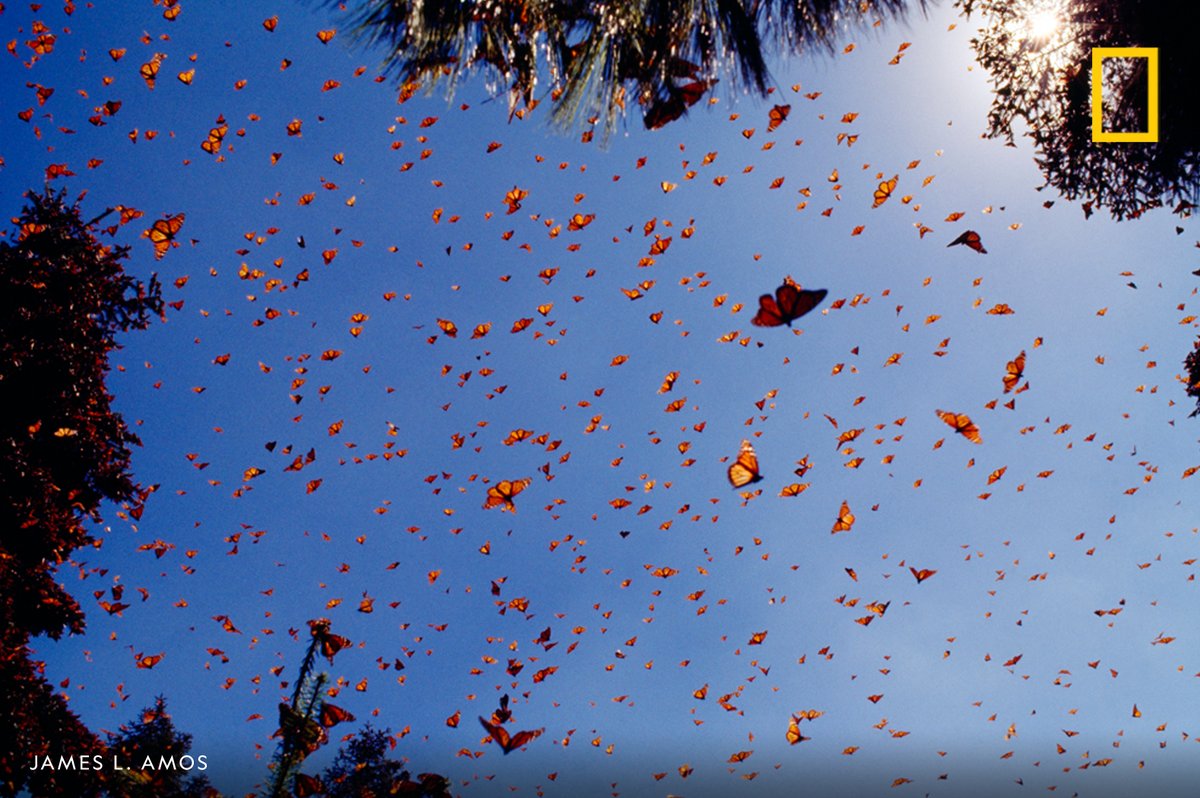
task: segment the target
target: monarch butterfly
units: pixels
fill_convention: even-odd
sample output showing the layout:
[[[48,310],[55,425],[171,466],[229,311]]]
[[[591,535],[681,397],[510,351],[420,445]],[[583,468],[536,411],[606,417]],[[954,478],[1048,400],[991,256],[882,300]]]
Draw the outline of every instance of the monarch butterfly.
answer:
[[[976,444],[981,444],[982,440],[978,427],[971,421],[970,417],[965,414],[957,414],[937,409],[936,413],[943,421],[968,440]]]
[[[152,59],[141,66],[139,72],[149,89],[153,90],[155,86],[156,80],[160,67],[160,62],[165,56],[156,53]]]
[[[922,582],[938,572],[933,569],[921,569],[919,570],[914,567],[910,567],[910,571],[916,580],[918,584]]]
[[[850,510],[848,502],[843,501],[839,511],[838,516],[832,529],[831,534],[851,530],[856,519]]]
[[[646,130],[659,129],[683,116],[688,109],[700,101],[709,88],[716,84],[716,80],[695,80],[679,87],[670,87],[668,96],[664,99],[655,99],[644,114],[643,121]],[[695,76],[694,70],[690,75]]]
[[[767,130],[768,133],[773,132],[787,119],[791,109],[791,104],[776,105],[771,108],[769,112],[769,122]]]
[[[889,199],[896,187],[898,182],[898,175],[888,180],[880,182],[873,196],[873,208],[877,208]]]
[[[590,224],[595,218],[595,214],[589,214],[585,215],[577,213],[573,215],[569,221],[568,228],[571,232],[581,230]]]
[[[510,215],[514,213],[521,208],[521,201],[528,196],[529,192],[514,186],[514,188],[505,194],[504,201],[508,207],[506,213]]]
[[[322,703],[320,714],[320,723],[323,727],[328,728],[343,722],[351,722],[355,720],[355,716],[346,710],[328,703]]]
[[[827,295],[827,289],[809,290],[802,289],[789,278],[776,289],[774,297],[769,294],[762,294],[759,299],[759,308],[752,320],[753,325],[771,327],[785,324],[790,327],[793,321],[814,309]]]
[[[981,254],[987,254],[987,250],[983,247],[981,239],[978,233],[972,230],[967,230],[946,246],[965,245]]]
[[[743,440],[738,457],[728,468],[728,478],[731,485],[735,488],[741,488],[749,484],[756,483],[762,479],[755,450],[749,440]]]
[[[301,773],[297,773],[293,783],[293,794],[298,798],[308,798],[311,796],[321,795],[325,793],[325,788],[323,783],[316,777]]]
[[[325,632],[322,636],[321,640],[322,654],[331,662],[336,654],[341,650],[351,644],[350,640],[342,636]]]
[[[515,513],[516,509],[512,499],[531,484],[530,477],[518,480],[504,480],[488,488],[486,500],[483,506],[484,510],[500,507],[504,510]]]
[[[136,665],[138,669],[151,669],[156,665],[164,658],[164,654],[159,654],[155,655],[140,656],[137,660]]]
[[[182,226],[186,215],[181,213],[176,215],[155,221],[151,227],[142,234],[148,238],[154,246],[156,259],[162,259],[170,248],[179,246],[175,238]]]
[[[1023,376],[1026,359],[1026,351],[1021,351],[1019,355],[1012,361],[1007,362],[1006,372],[1003,378],[1004,392],[1007,394],[1015,389]]]
[[[228,130],[228,125],[224,123],[224,118],[218,119],[218,126],[210,129],[207,139],[201,143],[201,148],[206,152],[214,155],[219,153],[224,138]]]
[[[794,717],[789,720],[788,728],[786,734],[786,738],[789,744],[794,745],[807,740],[812,739],[805,736],[801,733],[798,720]]]
[[[544,728],[521,731],[511,737],[506,729],[501,725],[491,723],[480,716],[479,721],[483,727],[500,746],[505,755],[526,745],[544,732]]]

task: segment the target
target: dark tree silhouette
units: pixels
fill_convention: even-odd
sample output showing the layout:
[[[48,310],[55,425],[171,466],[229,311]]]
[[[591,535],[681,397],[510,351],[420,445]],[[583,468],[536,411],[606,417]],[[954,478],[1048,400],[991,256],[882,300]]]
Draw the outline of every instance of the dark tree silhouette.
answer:
[[[765,55],[773,48],[793,54],[811,46],[828,50],[848,27],[899,14],[910,3],[906,0],[695,0],[426,0],[362,0],[347,4],[356,25],[352,33],[360,41],[386,49],[385,67],[403,84],[402,96],[444,80],[451,91],[462,77],[482,72],[496,93],[507,92],[511,113],[522,114],[537,103],[539,86],[553,99],[555,119],[563,124],[604,118],[607,131],[633,106],[640,107],[646,127],[659,127],[681,116],[721,79],[764,95],[770,85]]]
[[[32,661],[25,646],[10,647],[9,640],[21,640],[22,632],[5,628],[3,633],[5,650],[0,655],[0,706],[4,706],[4,716],[0,723],[0,795],[14,796],[24,791],[36,796],[69,795],[84,798],[99,796],[102,788],[97,771],[45,769],[29,770],[32,765],[48,756],[56,764],[61,757],[104,755],[104,744],[69,710],[66,702],[42,676],[41,663]]]
[[[1189,397],[1196,400],[1196,409],[1191,413],[1190,417],[1200,416],[1200,337],[1193,345],[1193,349],[1184,360],[1185,376],[1187,388],[1186,392]]]
[[[165,699],[159,696],[154,706],[144,709],[138,719],[122,726],[119,732],[109,735],[105,774],[105,794],[110,798],[218,798],[219,794],[209,783],[202,771],[199,759],[190,754],[192,738],[176,729],[166,709]],[[124,770],[118,770],[111,765],[113,756]],[[143,768],[149,762],[151,768]]]
[[[146,327],[163,310],[158,281],[140,282],[123,271],[128,248],[106,246],[96,238],[95,221],[84,223],[78,202],[68,204],[64,192],[28,193],[26,206],[8,240],[0,243],[0,388],[7,404],[0,420],[0,707],[0,751],[15,755],[0,756],[0,787],[13,793],[25,787],[35,794],[92,795],[92,775],[68,771],[28,771],[27,758],[101,752],[102,744],[78,720],[43,678],[41,664],[32,660],[28,644],[32,636],[82,632],[85,619],[77,603],[55,579],[55,571],[73,551],[92,542],[83,523],[97,519],[102,501],[125,502],[136,515],[148,491],[140,491],[129,473],[131,448],[139,442],[112,407],[105,380],[118,333]]]
[[[1065,0],[1059,5],[1057,29],[1040,34],[1028,21],[1038,7],[1053,8],[1033,0],[958,0],[957,5],[966,14],[980,14],[985,25],[972,41],[979,62],[990,72],[994,93],[987,134],[1013,142],[1017,123],[1022,121],[1037,150],[1037,162],[1048,185],[1070,200],[1081,200],[1088,216],[1096,206],[1105,208],[1118,220],[1132,218],[1163,204],[1175,205],[1180,214],[1188,214],[1200,195],[1200,111],[1193,99],[1195,31],[1200,27],[1200,6],[1193,4],[1149,3],[1132,0]],[[1091,49],[1098,47],[1157,47],[1159,52],[1159,140],[1155,143],[1108,143],[1091,141]],[[1106,62],[1103,90],[1104,128],[1109,131],[1145,131],[1148,125],[1146,60],[1117,59]]]
[[[425,773],[413,778],[403,763],[387,756],[394,744],[390,729],[376,729],[368,724],[339,750],[334,762],[324,771],[320,779],[326,798],[364,798],[368,796],[386,796],[395,795],[425,798],[449,798],[448,781],[440,775]]]

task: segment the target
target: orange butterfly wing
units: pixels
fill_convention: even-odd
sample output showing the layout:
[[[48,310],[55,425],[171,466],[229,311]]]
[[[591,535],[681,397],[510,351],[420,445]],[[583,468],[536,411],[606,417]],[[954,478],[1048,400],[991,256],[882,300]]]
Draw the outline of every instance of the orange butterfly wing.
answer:
[[[1008,362],[1006,369],[1006,373],[1003,378],[1004,393],[1009,393],[1015,388],[1022,378],[1024,371],[1026,359],[1026,354],[1024,350],[1012,361]]]
[[[149,229],[145,231],[144,236],[150,239],[155,248],[155,259],[161,259],[172,246],[178,246],[174,241],[175,237],[181,228],[185,218],[185,214],[179,214],[163,219],[156,220]]]
[[[756,454],[750,442],[743,440],[738,457],[728,470],[728,478],[733,488],[741,488],[746,485],[755,483],[762,479]]]
[[[752,319],[752,324],[756,326],[779,326],[784,323],[782,314],[773,296],[769,294],[762,294],[759,299],[759,308],[756,314]]]
[[[320,723],[323,727],[328,728],[343,722],[355,721],[355,716],[346,710],[331,704],[323,703],[321,708],[320,717]]]
[[[543,733],[544,729],[541,728],[532,730],[523,730],[512,736],[508,745],[503,747],[504,753],[507,754],[524,746]]]
[[[771,108],[769,112],[769,122],[767,130],[768,133],[773,132],[787,119],[791,109],[791,104],[776,105]]]
[[[793,321],[814,309],[827,295],[827,289],[811,290],[802,289],[789,279],[776,289],[775,295],[765,294],[759,297],[759,308],[751,323],[757,326],[779,326],[785,324],[790,326]]]
[[[531,484],[530,477],[518,480],[504,480],[489,488],[487,492],[487,496],[483,509],[491,509],[495,507],[501,507],[505,510],[515,513],[516,509],[512,499]]]
[[[544,729],[527,730],[521,731],[511,737],[502,725],[489,722],[480,716],[479,721],[483,727],[500,746],[505,755],[526,745],[543,733]]]
[[[933,575],[937,573],[937,571],[933,569],[921,569],[919,570],[914,567],[910,567],[910,571],[918,583],[919,584]]]
[[[786,734],[786,738],[789,744],[794,745],[811,738],[805,736],[801,733],[797,719],[793,717],[790,721]]]
[[[983,247],[981,239],[978,233],[972,230],[967,230],[948,245],[946,246],[964,245],[981,254],[987,254],[987,250]]]
[[[827,289],[809,290],[802,289],[789,282],[781,286],[776,292],[776,301],[783,314],[784,320],[790,327],[791,322],[813,310],[827,295]]]
[[[848,502],[843,501],[838,516],[832,529],[830,534],[851,530],[856,519],[850,510]]]
[[[981,444],[982,440],[978,427],[974,424],[968,415],[964,414],[957,414],[937,409],[936,413],[943,421],[968,440],[976,444]]]
[[[318,778],[302,773],[297,773],[293,783],[293,794],[298,798],[306,798],[313,796],[321,795],[325,793],[325,788],[322,782]]]
[[[880,182],[873,196],[873,208],[877,208],[889,199],[898,184],[898,175],[888,180]]]

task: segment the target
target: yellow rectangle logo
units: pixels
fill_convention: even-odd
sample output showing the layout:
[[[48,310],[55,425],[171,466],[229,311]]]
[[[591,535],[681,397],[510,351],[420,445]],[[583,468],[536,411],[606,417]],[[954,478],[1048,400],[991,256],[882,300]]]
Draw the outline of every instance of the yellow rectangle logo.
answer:
[[[1158,48],[1146,47],[1127,47],[1123,48],[1092,48],[1092,89],[1091,98],[1092,142],[1158,142],[1159,113],[1158,74],[1159,67]],[[1103,62],[1104,58],[1147,58],[1148,86],[1148,121],[1146,131],[1122,132],[1107,132],[1103,130],[1102,108],[1103,100]]]

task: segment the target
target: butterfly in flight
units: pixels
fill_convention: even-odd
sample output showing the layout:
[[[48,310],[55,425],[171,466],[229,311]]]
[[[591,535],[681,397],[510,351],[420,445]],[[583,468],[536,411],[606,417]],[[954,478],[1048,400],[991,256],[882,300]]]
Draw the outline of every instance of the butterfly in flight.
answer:
[[[790,719],[786,735],[786,739],[789,744],[794,745],[812,738],[804,736],[800,730],[798,719],[794,716]]]
[[[873,195],[873,208],[877,208],[889,199],[898,184],[898,176],[895,176],[888,180],[880,182]]]
[[[1023,376],[1026,359],[1026,352],[1022,350],[1013,361],[1009,361],[1006,366],[1006,372],[1003,378],[1004,392],[1007,394],[1015,389],[1020,392],[1028,388],[1028,384],[1021,388],[1016,388]]]
[[[838,512],[838,516],[831,530],[831,535],[840,532],[850,531],[855,523],[856,518],[851,511],[847,501],[843,501]]]
[[[782,105],[776,105],[771,108],[769,112],[769,122],[767,130],[768,133],[773,132],[788,118],[791,108],[791,104],[784,104]]]
[[[743,440],[738,457],[728,468],[728,478],[733,488],[740,488],[760,481],[762,477],[759,472],[758,460],[754,448],[749,441]]]
[[[790,327],[793,321],[814,309],[827,295],[827,289],[804,290],[789,278],[775,290],[775,295],[764,294],[759,297],[759,308],[751,323],[758,326],[772,327],[785,324]]]
[[[981,444],[982,440],[978,427],[974,424],[968,415],[964,414],[957,414],[950,412],[940,410],[936,410],[937,415],[947,424],[968,440],[976,444]]]
[[[488,488],[486,500],[482,509],[491,509],[499,506],[504,510],[515,513],[514,497],[532,484],[530,477],[518,480],[503,480],[495,485]]]
[[[521,731],[510,737],[508,731],[501,725],[492,723],[482,717],[478,717],[481,725],[500,746],[505,755],[526,745],[544,732],[544,728]]]
[[[967,230],[946,246],[964,245],[974,250],[980,254],[987,254],[987,250],[983,247],[980,235],[976,232],[972,230]]]
[[[182,226],[185,218],[184,214],[179,214],[155,221],[151,227],[145,231],[144,236],[150,239],[155,248],[155,259],[162,259],[170,248],[179,246],[175,238]]]
[[[917,582],[919,584],[933,575],[937,573],[937,571],[933,569],[918,569],[914,567],[910,567],[910,571]]]

